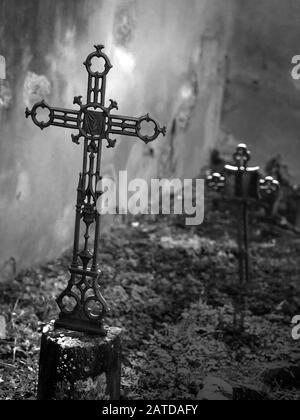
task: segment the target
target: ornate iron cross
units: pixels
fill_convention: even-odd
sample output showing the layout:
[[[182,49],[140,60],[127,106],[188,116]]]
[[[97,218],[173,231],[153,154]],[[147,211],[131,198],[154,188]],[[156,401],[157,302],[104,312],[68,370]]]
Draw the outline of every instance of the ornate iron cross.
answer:
[[[72,134],[72,141],[79,145],[80,138],[84,138],[83,168],[80,174],[77,195],[75,230],[72,263],[70,269],[71,278],[65,291],[58,297],[57,302],[61,312],[59,318],[56,322],[55,326],[73,330],[106,335],[103,319],[109,308],[100,291],[100,271],[98,261],[100,222],[100,216],[96,208],[97,201],[103,192],[97,191],[97,185],[101,178],[100,172],[102,149],[102,141],[107,139],[107,148],[113,148],[117,141],[111,138],[112,134],[137,137],[146,143],[152,142],[161,134],[166,135],[166,127],[161,128],[158,122],[151,118],[148,114],[139,118],[111,114],[112,109],[118,109],[117,103],[111,99],[109,107],[105,107],[106,77],[112,67],[109,59],[103,52],[104,46],[97,45],[94,52],[89,55],[84,64],[88,73],[87,101],[84,106],[81,95],[74,98],[74,104],[80,105],[78,110],[51,107],[44,101],[38,103],[33,106],[32,110],[26,109],[26,119],[30,116],[35,124],[42,129],[51,126],[56,126],[80,131],[77,135]],[[142,126],[143,122],[154,124],[153,132],[151,136],[142,133]],[[93,71],[93,62],[96,58],[103,60],[103,71]],[[49,111],[49,121],[41,121],[38,117],[38,109]],[[85,225],[84,234],[84,245],[80,251],[80,239],[82,221]],[[90,249],[91,236],[93,236],[93,250]],[[91,231],[94,226],[93,234]]]
[[[251,154],[248,148],[245,144],[239,144],[233,156],[235,165],[225,165],[224,177],[220,173],[215,173],[207,177],[207,186],[217,192],[222,192],[226,198],[237,203],[238,209],[237,219],[238,235],[239,259],[239,277],[241,285],[249,282],[249,258],[248,235],[248,206],[250,202],[258,199],[275,196],[278,192],[280,187],[279,182],[269,176],[264,179],[260,179],[259,171],[260,167],[249,167],[248,165],[251,158]]]

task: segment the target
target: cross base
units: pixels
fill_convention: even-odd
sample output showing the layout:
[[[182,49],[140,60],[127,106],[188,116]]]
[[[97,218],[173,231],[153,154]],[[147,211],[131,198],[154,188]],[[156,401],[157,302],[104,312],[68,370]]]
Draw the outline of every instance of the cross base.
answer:
[[[52,324],[48,324],[43,331],[41,345],[39,369],[38,392],[37,399],[42,401],[57,400],[96,400],[103,401],[120,399],[122,330],[118,328],[107,328],[107,334],[105,337],[93,335],[87,335],[83,333],[60,329],[53,330]]]
[[[107,329],[102,322],[94,322],[90,320],[86,321],[80,319],[76,319],[67,317],[61,313],[59,319],[54,322],[55,329],[63,328],[68,330],[82,332],[102,336],[107,336]]]

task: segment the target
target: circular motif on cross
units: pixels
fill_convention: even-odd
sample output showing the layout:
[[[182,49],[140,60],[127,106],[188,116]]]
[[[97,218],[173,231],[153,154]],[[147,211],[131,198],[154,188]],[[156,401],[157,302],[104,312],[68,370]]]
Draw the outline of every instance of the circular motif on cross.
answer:
[[[59,298],[57,302],[60,309],[64,314],[72,314],[76,309],[79,304],[79,300],[77,295],[74,293],[70,291],[68,291]]]
[[[104,308],[100,301],[95,297],[89,297],[86,301],[84,305],[84,309],[85,313],[89,319],[93,320],[97,320],[102,318],[104,314]]]
[[[32,119],[35,125],[36,125],[42,129],[49,127],[53,121],[54,113],[53,111],[47,103],[44,100],[35,104],[30,112],[28,108],[27,107],[25,115],[27,119],[30,115]],[[43,110],[47,109],[49,113],[48,117],[48,121],[42,121],[37,118],[39,108]]]
[[[96,45],[95,47],[96,51],[95,51],[89,55],[84,63],[85,66],[89,74],[93,77],[100,78],[105,76],[108,74],[112,67],[111,63],[108,57],[101,51],[105,48],[104,47],[103,45]],[[104,61],[103,71],[93,71],[92,68],[93,61],[95,58],[100,59]]]
[[[138,120],[136,128],[138,137],[147,144],[155,140],[160,132],[162,131],[160,130],[159,130],[158,126],[155,120],[153,120],[148,114],[142,117]],[[142,134],[142,125],[144,122],[149,123],[153,123],[154,125],[153,131],[154,129],[153,136]]]

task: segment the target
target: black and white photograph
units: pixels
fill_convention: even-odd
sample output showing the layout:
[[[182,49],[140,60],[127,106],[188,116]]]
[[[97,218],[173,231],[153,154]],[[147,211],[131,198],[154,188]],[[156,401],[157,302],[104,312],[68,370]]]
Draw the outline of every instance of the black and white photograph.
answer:
[[[150,415],[201,416],[204,401],[257,401],[300,400],[300,0],[0,0],[0,400],[69,401],[96,401],[94,415],[133,418]]]

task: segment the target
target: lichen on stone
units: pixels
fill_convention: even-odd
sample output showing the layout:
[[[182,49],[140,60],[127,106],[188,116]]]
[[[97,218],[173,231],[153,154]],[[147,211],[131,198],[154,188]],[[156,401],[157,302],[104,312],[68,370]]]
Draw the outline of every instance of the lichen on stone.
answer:
[[[95,378],[94,379],[90,378],[86,380],[82,380],[75,382],[74,387],[74,396],[78,395],[80,400],[108,400],[109,398],[107,391],[107,381],[106,374],[102,372],[102,374]]]

